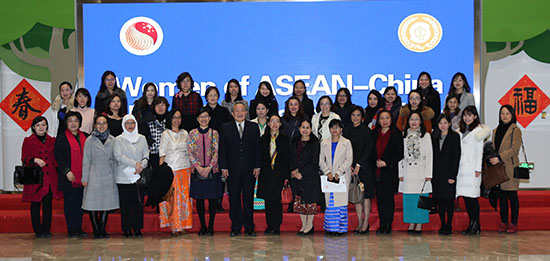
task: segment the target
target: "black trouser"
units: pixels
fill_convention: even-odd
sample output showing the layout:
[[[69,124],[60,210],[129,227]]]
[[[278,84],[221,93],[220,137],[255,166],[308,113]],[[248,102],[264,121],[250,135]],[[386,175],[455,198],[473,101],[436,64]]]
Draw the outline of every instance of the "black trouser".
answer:
[[[121,216],[121,225],[123,232],[129,233],[132,229],[135,231],[143,229],[143,206],[140,200],[140,195],[138,185],[134,183],[135,184],[117,184],[118,188],[120,204]]]
[[[375,182],[375,187],[377,200],[380,224],[387,224],[391,225],[393,221],[394,214],[395,208],[394,194],[391,188],[387,188],[381,184],[383,183],[379,181]]]
[[[267,226],[277,232],[281,231],[280,230],[280,227],[282,223],[283,213],[282,207],[281,200],[265,200],[265,213]]]
[[[479,221],[480,212],[480,208],[478,198],[462,197],[464,198],[466,207],[470,221],[476,220],[474,221]]]
[[[442,227],[443,226],[446,225],[452,225],[452,220],[454,212],[454,200],[452,199],[437,199],[438,209]]]
[[[515,225],[517,225],[518,221],[519,209],[519,202],[518,198],[517,191],[506,191],[502,190],[499,192],[500,210],[500,215],[502,223],[508,223],[508,200],[510,201],[511,215],[511,223]]]
[[[213,232],[213,227],[216,213],[218,205],[218,198],[213,198],[215,199],[208,199],[209,207],[209,222],[208,229],[212,230]],[[205,199],[196,199],[197,203],[197,211],[201,225],[201,229],[206,229],[205,216]]]
[[[245,230],[254,230],[253,215],[253,197],[254,193],[255,179],[252,174],[252,170],[238,172],[229,170],[228,186],[230,206],[230,218],[232,222],[232,226],[231,227],[232,231],[240,231],[244,224]],[[242,202],[240,201],[242,196]]]
[[[37,202],[31,202],[30,208],[32,225],[34,232],[38,235],[50,233],[51,224],[52,216],[52,194],[51,189],[42,199],[41,201]],[[42,223],[40,217],[40,207],[42,204]]]
[[[64,211],[67,228],[68,232],[78,232],[82,230],[82,217],[84,213],[82,209],[83,191],[83,187],[77,187],[75,188],[71,186],[63,189],[64,199]]]

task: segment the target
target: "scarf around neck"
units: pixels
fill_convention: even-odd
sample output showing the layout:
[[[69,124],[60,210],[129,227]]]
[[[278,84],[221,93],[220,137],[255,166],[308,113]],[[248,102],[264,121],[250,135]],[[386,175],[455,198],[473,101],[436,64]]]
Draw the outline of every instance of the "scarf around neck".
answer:
[[[68,141],[70,146],[71,156],[71,171],[75,176],[75,181],[71,183],[74,188],[83,186],[81,182],[82,176],[83,152],[86,139],[85,135],[80,131],[77,132],[78,140],[67,128],[65,131],[65,135]]]

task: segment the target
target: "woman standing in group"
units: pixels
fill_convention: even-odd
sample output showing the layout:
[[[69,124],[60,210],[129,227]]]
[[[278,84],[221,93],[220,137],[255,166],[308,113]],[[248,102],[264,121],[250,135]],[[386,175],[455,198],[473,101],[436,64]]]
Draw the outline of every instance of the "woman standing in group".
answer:
[[[76,90],[74,103],[74,107],[70,110],[78,112],[82,115],[83,121],[80,130],[81,131],[87,134],[89,134],[92,132],[94,123],[95,111],[93,108],[90,108],[91,104],[91,98],[90,94],[88,90],[84,88],[80,88]]]
[[[452,233],[452,221],[454,210],[454,201],[456,193],[456,180],[460,161],[461,153],[460,134],[451,130],[451,117],[447,114],[441,114],[437,121],[437,124],[432,137],[433,167],[433,177],[432,181],[433,191],[433,197],[436,198],[441,224],[440,234],[448,235]]]
[[[58,188],[62,190],[64,197],[64,210],[68,233],[70,237],[87,237],[87,234],[82,231],[82,217],[83,213],[82,209],[83,189],[81,181],[82,177],[83,151],[87,135],[78,130],[81,126],[82,116],[77,112],[70,111],[65,114],[66,130],[58,136],[55,141],[55,158],[58,164]]]
[[[420,92],[416,90],[412,90],[408,96],[409,102],[401,108],[397,122],[397,126],[399,130],[404,131],[405,126],[407,125],[409,116],[414,112],[418,112],[422,116],[424,125],[428,133],[431,133],[432,129],[432,123],[431,121],[434,116],[434,111],[429,107],[422,105],[422,98]]]
[[[462,110],[468,106],[475,106],[475,100],[474,96],[470,91],[470,87],[464,74],[458,71],[452,78],[452,82],[449,91],[448,96],[453,95],[457,96],[460,106],[460,110]]]
[[[298,97],[292,96],[285,103],[285,110],[283,115],[281,119],[282,122],[281,131],[286,135],[290,143],[295,138],[300,137],[299,126],[300,122],[301,122],[305,119],[309,119],[307,115],[304,113],[302,105]]]
[[[199,111],[203,106],[203,102],[201,96],[197,92],[193,91],[194,82],[192,76],[188,72],[184,72],[177,77],[176,82],[179,92],[173,96],[172,111],[178,110],[182,113],[182,117],[183,127],[187,132],[198,127],[198,123],[196,121],[196,116]]]
[[[462,133],[461,146],[461,155],[459,169],[457,177],[456,196],[463,196],[470,221],[468,228],[462,233],[468,235],[480,233],[479,213],[480,209],[478,199],[480,195],[481,177],[483,151],[484,141],[490,134],[490,129],[480,124],[479,116],[477,110],[474,106],[467,106],[463,111],[460,123],[460,132]]]
[[[210,127],[211,114],[208,105],[200,111],[197,117],[199,128],[190,130],[187,142],[188,144],[189,158],[194,171],[191,179],[190,196],[196,199],[197,203],[197,210],[201,226],[199,231],[199,235],[214,235],[214,222],[219,200],[223,195],[223,189],[220,172],[218,164],[218,157],[219,135],[218,131]],[[209,222],[207,227],[205,221],[205,200],[208,200],[209,210]],[[202,175],[202,179],[196,175]],[[210,172],[212,176],[209,178]]]
[[[332,181],[338,183],[340,179],[344,179],[347,185],[346,192],[325,192],[326,207],[324,223],[324,228],[328,235],[341,235],[348,232],[348,196],[349,182],[351,179],[351,165],[353,161],[353,152],[351,142],[347,139],[341,136],[343,127],[342,121],[336,119],[332,119],[329,124],[330,132],[331,136],[321,141],[320,148],[320,152],[319,167],[329,182]]]
[[[231,114],[230,114],[228,109],[218,104],[218,100],[220,96],[218,88],[215,86],[211,86],[206,89],[205,93],[207,104],[204,108],[205,108],[210,112],[208,113],[210,116],[209,127],[219,132],[223,123],[228,122],[232,120]],[[199,124],[200,126],[200,121]]]
[[[120,111],[121,115],[127,114],[128,110],[128,105],[126,95],[126,93],[117,85],[115,72],[110,71],[105,71],[102,76],[100,88],[96,96],[95,101],[95,110],[98,115],[107,111],[109,104],[107,101],[112,94],[117,94],[120,99]]]
[[[50,136],[56,137],[65,132],[66,128],[65,119],[65,115],[73,108],[74,104],[73,85],[69,82],[65,81],[60,84],[59,89],[59,94],[54,100],[51,106],[51,109],[53,113],[52,121],[52,125],[48,131]]]
[[[52,197],[56,199],[60,199],[64,196],[58,189],[58,174],[56,170],[57,164],[54,153],[55,138],[47,134],[48,130],[48,122],[46,118],[42,116],[38,116],[32,120],[31,126],[32,134],[23,140],[21,158],[24,165],[28,166],[37,165],[43,170],[43,180],[42,184],[30,185],[25,185],[23,189],[22,202],[31,202],[30,207],[31,219],[33,230],[37,238],[51,238],[51,232],[50,232],[52,216]],[[40,216],[40,207],[42,204],[42,222]]]
[[[311,122],[305,118],[299,123],[300,138],[293,140],[290,149],[290,167],[292,179],[296,185],[292,186],[294,197],[294,212],[300,214],[301,222],[301,228],[297,234],[300,235],[312,235],[314,232],[313,222],[314,216],[317,212],[317,204],[321,192],[321,188],[318,169],[319,165],[320,144],[317,139],[312,133],[311,128]]]
[[[459,107],[459,100],[457,96],[451,94],[447,96],[443,113],[444,114],[448,115],[451,120],[450,122],[451,124],[451,129],[456,132],[459,132],[460,126],[461,110]],[[435,128],[437,126],[434,126],[434,130]]]
[[[139,127],[140,134],[142,134],[146,139],[149,146],[149,164],[154,168],[159,167],[159,146],[162,133],[166,130],[168,122],[166,118],[167,118],[167,109],[169,106],[169,104],[165,97],[157,96],[153,101],[152,105],[154,109],[154,115],[151,117],[142,121]]]
[[[494,157],[490,159],[491,164],[496,164],[503,160],[506,174],[509,178],[509,180],[501,184],[499,193],[500,211],[501,222],[498,229],[499,232],[513,233],[517,232],[517,228],[519,209],[519,202],[517,192],[519,185],[519,179],[514,177],[514,168],[518,166],[520,162],[518,155],[521,147],[523,146],[522,141],[522,133],[520,128],[516,124],[516,118],[514,108],[509,105],[504,105],[500,107],[499,120],[499,126],[493,130],[492,137],[494,147],[498,153],[498,157]],[[511,216],[511,223],[508,223],[508,202],[510,202]]]
[[[268,108],[264,103],[260,101],[261,102],[256,102],[255,107],[255,111],[256,111],[255,115],[258,115],[252,119],[251,122],[258,124],[260,132],[260,136],[263,136],[265,132],[268,122],[268,115],[270,115],[271,114]]]
[[[424,120],[430,120],[432,124],[429,126],[426,125],[426,128],[429,133],[431,133],[431,129],[430,126],[435,126],[435,122],[441,111],[441,105],[440,96],[439,92],[435,90],[432,84],[432,79],[430,74],[426,72],[420,72],[417,82],[417,86],[416,90],[420,93],[422,100],[421,99],[422,106],[431,108],[435,114],[429,119]]]
[[[350,120],[351,110],[356,106],[352,104],[351,99],[351,95],[350,91],[346,88],[341,88],[337,91],[336,96],[336,103],[333,104],[331,110],[339,115],[345,128],[346,127],[351,124],[351,118]]]
[[[274,95],[273,89],[270,83],[266,81],[264,81],[259,84],[257,92],[255,97],[250,103],[250,118],[253,119],[257,117],[256,107],[259,103],[263,103],[267,110],[269,114],[267,115],[275,114],[279,115],[278,108],[278,103]]]
[[[368,95],[368,104],[366,108],[365,109],[365,113],[364,122],[369,128],[373,129],[375,128],[378,115],[379,112],[384,109],[384,102],[382,97],[380,93],[376,90],[371,90]]]
[[[332,99],[328,96],[325,95],[320,98],[317,105],[317,109],[318,113],[313,116],[312,121],[312,132],[318,139],[320,141],[331,136],[329,124],[334,118],[340,120],[340,116],[330,110],[333,105]]]
[[[130,115],[125,115],[122,122],[123,134],[115,138],[114,151],[114,155],[117,160],[116,180],[119,195],[121,214],[121,227],[125,237],[142,237],[141,230],[143,227],[143,203],[141,199],[139,188],[136,182],[140,179],[140,173],[149,165],[149,151],[147,142],[144,136],[139,134],[136,120],[134,116]]]
[[[314,109],[313,102],[307,95],[307,91],[305,83],[303,80],[296,80],[293,86],[293,91],[292,96],[298,98],[302,105],[303,111],[308,117],[310,119],[312,118],[315,113]]]
[[[227,108],[229,112],[233,113],[233,105],[234,105],[236,101],[240,101],[244,103],[245,106],[247,111],[249,111],[248,101],[244,100],[242,96],[241,86],[238,80],[234,79],[231,79],[227,84],[227,90],[225,94],[224,99],[221,104],[223,107]],[[249,117],[249,115],[247,115],[247,120]]]
[[[134,102],[134,106],[132,110],[132,114],[136,119],[140,123],[141,119],[151,117],[154,113],[154,109],[152,105],[153,100],[158,96],[157,88],[155,84],[151,82],[144,84],[142,97]]]
[[[106,116],[108,121],[110,134],[114,137],[120,136],[123,132],[122,124],[122,120],[124,115],[121,111],[121,97],[117,94],[113,94],[108,98],[107,103],[108,107],[106,108],[105,113],[102,114]]]
[[[394,86],[389,86],[385,88],[384,93],[384,104],[383,108],[391,113],[392,123],[394,126],[397,122],[402,105],[402,101],[400,96],[398,96],[397,91]]]
[[[390,234],[392,230],[392,225],[395,208],[394,196],[398,191],[399,180],[398,175],[399,169],[398,164],[403,159],[404,151],[403,137],[401,133],[392,123],[392,113],[386,110],[384,110],[379,113],[376,127],[374,131],[375,139],[375,155],[376,159],[375,178],[375,190],[377,199],[380,224],[376,234]]]
[[[103,115],[98,115],[95,120],[95,129],[86,140],[86,145],[84,148],[82,178],[82,183],[84,187],[82,208],[88,212],[93,229],[94,238],[108,238],[109,236],[106,231],[106,227],[109,211],[119,208],[119,203],[118,190],[116,184],[116,175],[115,168],[116,160],[114,157],[114,148],[115,138],[109,134],[109,127],[107,117]]]
[[[281,193],[285,180],[289,180],[289,142],[287,137],[279,131],[281,124],[281,120],[280,115],[274,114],[269,117],[269,132],[262,136],[260,141],[261,161],[261,170],[258,179],[258,184],[257,197],[265,200],[266,219],[267,227],[264,234],[272,234],[279,235],[283,217],[282,212]]]
[[[173,191],[170,198],[160,204],[160,227],[170,227],[173,236],[177,236],[184,232],[184,229],[188,229],[192,228],[192,204],[189,196],[190,180],[192,170],[189,158],[188,145],[187,147],[188,132],[183,128],[182,113],[179,109],[175,109],[169,114],[167,129],[163,132],[160,140],[159,153],[160,158],[159,165],[161,165],[165,162],[173,170],[174,178],[171,187]]]
[[[409,117],[404,133],[404,158],[400,162],[399,178],[401,182],[400,190],[403,194],[403,222],[410,224],[407,232],[420,234],[422,230],[422,224],[429,223],[429,211],[417,207],[420,196],[428,196],[432,191],[431,184],[433,161],[432,145],[430,134],[426,132],[426,129],[422,121],[422,116],[417,112],[413,112]]]
[[[358,221],[358,225],[354,232],[360,234],[368,233],[370,227],[369,224],[369,218],[371,206],[371,199],[374,198],[374,179],[372,162],[374,162],[373,152],[374,140],[372,131],[362,121],[364,114],[362,107],[356,106],[351,112],[351,120],[352,124],[344,129],[343,136],[351,141],[353,152],[353,161],[351,171],[351,175],[358,175],[359,179],[363,184],[364,189],[363,193],[364,197],[363,201],[355,204]]]

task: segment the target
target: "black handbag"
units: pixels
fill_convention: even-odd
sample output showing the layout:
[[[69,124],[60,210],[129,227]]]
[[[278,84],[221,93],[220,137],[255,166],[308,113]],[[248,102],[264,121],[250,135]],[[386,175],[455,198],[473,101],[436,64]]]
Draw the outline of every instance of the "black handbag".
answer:
[[[194,171],[193,170],[195,180],[200,181],[209,180],[213,179],[213,171],[212,168],[206,177],[199,174],[197,170],[195,168]],[[206,153],[204,149],[203,150],[203,159],[206,160]],[[211,143],[211,148],[212,152],[214,150],[213,143]],[[213,142],[213,131],[211,131],[211,139]],[[204,146],[204,142],[205,142],[203,138],[203,148]],[[208,167],[206,166],[205,166],[203,167]]]
[[[518,166],[514,168],[514,172],[513,177],[519,179],[530,179],[530,170],[528,166],[528,162],[526,153],[524,148],[523,141],[521,141],[523,154],[524,154],[525,162],[520,162]],[[513,132],[512,134],[512,143],[513,141]],[[513,162],[513,157],[512,160]]]
[[[434,198],[428,196],[424,196],[420,195],[418,203],[417,206],[418,208],[428,210],[430,211],[430,214],[434,214],[437,212],[436,203]],[[428,181],[425,181],[422,187],[421,192],[420,194],[422,194],[426,183]]]
[[[36,165],[27,166],[23,165],[24,166],[17,166],[15,167],[14,176],[14,184],[19,185],[33,185],[42,184],[43,182],[43,176],[44,174],[42,169],[40,166]]]
[[[152,176],[153,174],[153,170],[152,166],[148,166],[140,173],[140,177],[136,183],[141,187],[148,187],[151,181]]]

